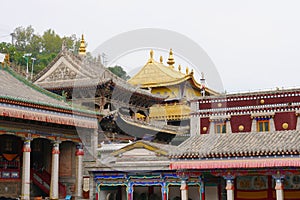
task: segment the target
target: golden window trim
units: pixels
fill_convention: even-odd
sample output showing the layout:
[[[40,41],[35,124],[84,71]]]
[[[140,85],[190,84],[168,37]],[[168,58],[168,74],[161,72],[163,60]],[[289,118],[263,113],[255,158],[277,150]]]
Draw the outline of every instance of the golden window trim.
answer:
[[[257,120],[256,129],[257,127],[257,132],[270,132],[270,120],[268,119],[261,119]],[[267,130],[266,129],[265,123],[267,122],[268,123]],[[262,124],[262,129],[264,130],[260,130],[260,124]]]

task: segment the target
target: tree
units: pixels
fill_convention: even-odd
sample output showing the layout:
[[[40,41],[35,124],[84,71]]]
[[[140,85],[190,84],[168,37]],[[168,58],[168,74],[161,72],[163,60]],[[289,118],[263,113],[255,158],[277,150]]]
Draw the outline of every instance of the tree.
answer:
[[[15,48],[14,53],[10,52],[11,61],[16,65],[20,65],[25,66],[26,62],[23,56],[26,53],[31,53],[31,57],[37,58],[34,65],[34,73],[37,73],[48,65],[56,56],[60,52],[63,40],[66,42],[67,48],[71,50],[76,54],[78,50],[80,43],[80,38],[76,38],[76,35],[60,37],[54,30],[50,29],[46,30],[42,35],[36,34],[32,26],[25,27],[27,28],[22,27],[18,27],[14,30],[15,44]],[[0,44],[0,50],[2,47],[8,49],[6,44],[2,44],[2,46]],[[33,60],[29,59],[30,65]]]
[[[113,67],[108,67],[108,71],[109,70],[116,75],[121,78],[125,80],[127,80],[131,77],[128,75],[127,75],[126,71],[124,71],[122,67],[117,65]]]
[[[28,47],[31,44],[33,36],[34,36],[34,30],[32,26],[29,26],[25,28],[23,27],[17,27],[14,31],[15,42],[15,46],[17,51],[26,51]]]

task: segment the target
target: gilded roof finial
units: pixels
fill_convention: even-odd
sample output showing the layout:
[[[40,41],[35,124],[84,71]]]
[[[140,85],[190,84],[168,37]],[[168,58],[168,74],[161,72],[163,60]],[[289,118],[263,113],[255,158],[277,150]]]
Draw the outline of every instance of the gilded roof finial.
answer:
[[[163,58],[164,57],[160,56],[160,63],[163,63]]]
[[[167,64],[171,65],[169,66],[172,67],[175,63],[173,55],[172,49],[170,49],[169,56]]]
[[[148,61],[148,63],[152,63],[153,61],[153,55],[154,53],[152,49],[150,51],[150,57]]]
[[[186,68],[186,74],[190,73],[189,72],[189,68],[187,66]]]
[[[180,73],[181,69],[181,65],[178,66],[178,70]]]
[[[86,47],[83,33],[82,36],[80,43],[79,51],[79,55],[81,55],[85,56],[86,54]]]

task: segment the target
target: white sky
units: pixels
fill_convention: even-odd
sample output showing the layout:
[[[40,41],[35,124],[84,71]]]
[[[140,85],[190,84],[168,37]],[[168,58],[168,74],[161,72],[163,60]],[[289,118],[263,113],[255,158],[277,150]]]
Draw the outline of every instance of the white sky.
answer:
[[[75,34],[79,36],[84,33],[89,46],[89,51],[92,51],[103,42],[118,34],[140,28],[159,28],[173,30],[186,36],[198,43],[207,53],[213,61],[221,76],[225,90],[230,91],[240,91],[264,89],[279,87],[289,87],[300,86],[298,78],[300,70],[300,1],[284,0],[219,0],[201,1],[153,0],[149,1],[135,0],[118,1],[114,0],[88,0],[84,1],[74,0],[11,0],[2,2],[1,9],[0,34],[0,41],[10,41],[9,35],[16,27],[32,25],[38,33],[42,34],[45,30],[50,28],[56,31],[60,36]],[[148,54],[140,63],[141,58],[132,59],[132,64],[124,63],[138,67],[144,64],[148,58]]]

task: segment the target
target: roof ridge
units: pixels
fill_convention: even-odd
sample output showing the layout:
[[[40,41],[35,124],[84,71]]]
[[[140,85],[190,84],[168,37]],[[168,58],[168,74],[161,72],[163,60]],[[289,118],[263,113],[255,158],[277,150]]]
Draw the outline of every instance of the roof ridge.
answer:
[[[15,78],[23,83],[27,86],[51,98],[58,100],[63,101],[67,103],[65,98],[61,96],[54,93],[50,92],[49,91],[42,88],[37,85],[34,84],[26,79],[22,76],[18,74],[13,70],[9,67],[7,67],[3,69],[6,71],[10,74]]]
[[[67,105],[65,106],[51,103],[36,101],[17,97],[13,97],[8,95],[0,95],[0,97],[7,99],[21,101],[19,102],[31,103],[39,105],[62,109],[67,110],[84,113],[89,114],[99,114],[96,112],[76,108],[72,106],[66,101],[65,97],[58,95],[40,87],[40,86],[34,84],[26,79],[22,76],[18,74],[8,66],[4,68],[0,68],[1,71],[1,69],[7,72],[16,79],[32,89],[55,100],[64,102]]]

